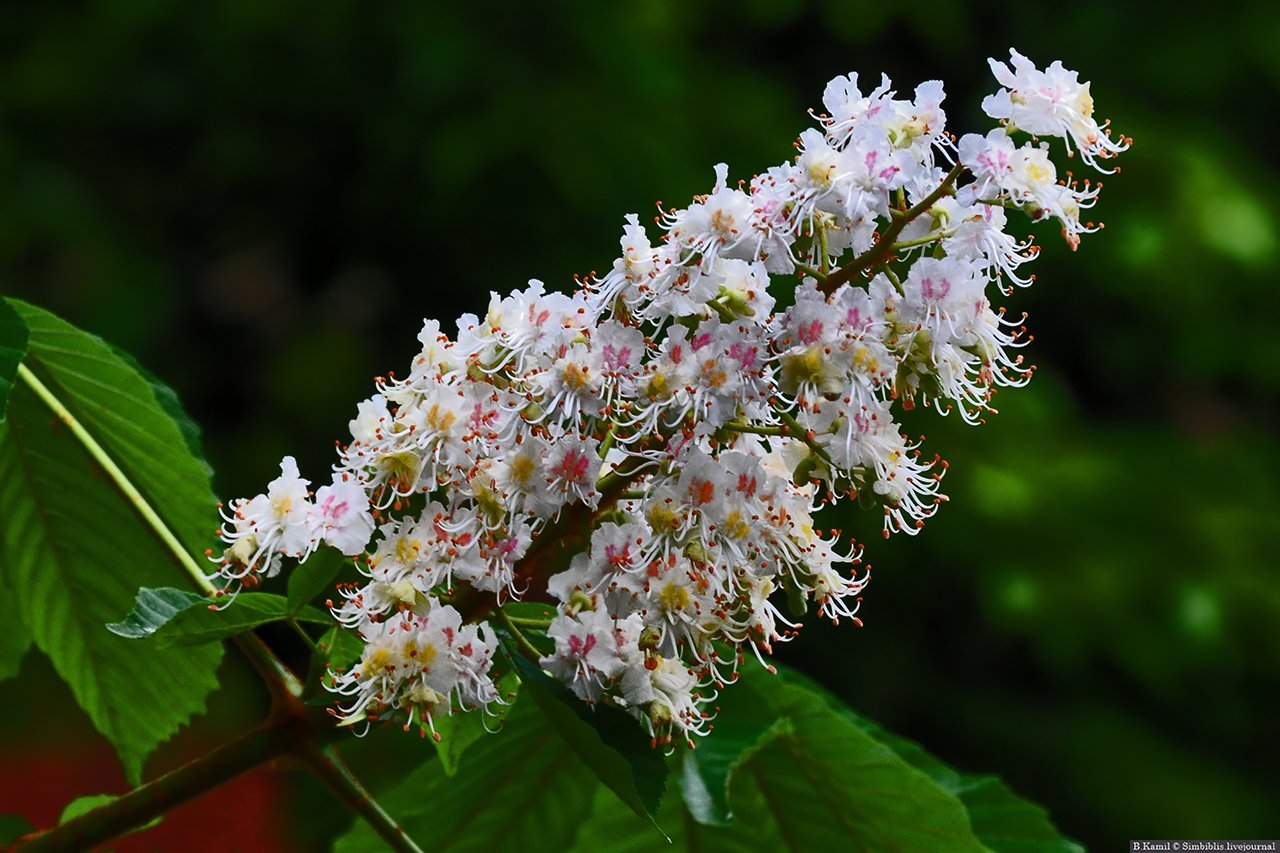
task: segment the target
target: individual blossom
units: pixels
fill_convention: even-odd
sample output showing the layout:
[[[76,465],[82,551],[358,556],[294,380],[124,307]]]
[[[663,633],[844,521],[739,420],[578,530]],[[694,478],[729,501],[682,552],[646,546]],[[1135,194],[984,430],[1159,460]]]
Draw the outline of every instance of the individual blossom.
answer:
[[[982,106],[988,115],[1034,135],[1059,136],[1074,144],[1085,163],[1103,172],[1108,172],[1097,161],[1115,156],[1128,148],[1128,141],[1114,141],[1105,125],[1100,127],[1093,117],[1094,103],[1088,82],[1080,83],[1077,72],[1066,69],[1060,61],[1055,61],[1041,72],[1029,58],[1012,49],[1010,64],[991,59],[989,63],[993,74],[1003,88],[984,99]]]
[[[300,477],[294,457],[285,457],[280,464],[281,475],[270,483],[266,493],[250,499],[241,499],[231,502],[229,513],[224,513],[223,538],[230,545],[223,557],[224,574],[231,579],[241,580],[255,577],[255,572],[272,578],[279,570],[281,555],[302,559],[315,548],[317,539],[308,487],[310,482]]]

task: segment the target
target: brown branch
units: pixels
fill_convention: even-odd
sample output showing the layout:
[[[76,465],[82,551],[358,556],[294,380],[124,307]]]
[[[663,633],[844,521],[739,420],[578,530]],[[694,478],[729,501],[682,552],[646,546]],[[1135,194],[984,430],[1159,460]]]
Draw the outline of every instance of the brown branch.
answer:
[[[927,196],[905,211],[893,210],[891,224],[869,249],[819,282],[819,289],[826,295],[833,293],[840,285],[852,280],[864,271],[875,268],[889,259],[895,242],[905,226],[925,212],[944,196],[953,193],[955,182],[963,171],[962,165],[957,163],[938,186]]]

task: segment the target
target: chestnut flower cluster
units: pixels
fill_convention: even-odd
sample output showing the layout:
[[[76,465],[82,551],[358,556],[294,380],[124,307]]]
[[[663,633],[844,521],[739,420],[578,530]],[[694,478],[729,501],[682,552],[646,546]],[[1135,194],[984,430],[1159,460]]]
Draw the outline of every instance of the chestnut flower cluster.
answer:
[[[886,77],[864,92],[856,74],[830,81],[815,126],[799,135],[796,157],[733,186],[722,164],[711,192],[659,216],[656,243],[634,214],[626,217],[619,259],[567,296],[536,283],[503,298],[494,293],[485,316],[463,315],[452,338],[430,319],[407,378],[379,380],[376,393],[359,405],[330,483],[311,493],[290,458],[265,494],[229,505],[219,573],[247,585],[324,545],[358,556],[365,583],[343,588],[333,616],[364,639],[363,657],[332,680],[343,716],[396,717],[427,730],[435,717],[500,703],[492,668],[499,640],[491,619],[584,701],[626,708],[663,744],[706,732],[709,702],[749,652],[761,657],[792,634],[807,603],[829,619],[855,618],[869,574],[859,568],[860,550],[815,527],[818,508],[850,497],[883,515],[884,533],[915,533],[938,508],[944,465],[902,435],[894,410],[922,405],[978,422],[998,387],[1022,385],[1032,374],[1017,351],[1027,340],[1021,326],[988,301],[1032,280],[1022,269],[1038,250],[1005,231],[1010,210],[1057,222],[1072,247],[1096,226],[1080,219],[1099,187],[1060,179],[1045,137],[1059,137],[1086,165],[1100,167],[1129,145],[1095,122],[1089,87],[1056,62],[1043,72],[1014,51],[1012,67],[991,61],[1000,89],[982,105],[999,126],[958,140],[946,132],[942,83],[928,81],[900,99]],[[520,599],[551,603],[555,614],[543,621],[508,617],[502,605]]]

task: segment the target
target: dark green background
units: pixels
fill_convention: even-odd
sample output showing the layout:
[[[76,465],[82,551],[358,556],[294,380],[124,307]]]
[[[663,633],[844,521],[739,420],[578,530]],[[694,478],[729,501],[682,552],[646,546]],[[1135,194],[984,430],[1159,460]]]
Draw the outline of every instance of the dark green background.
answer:
[[[829,77],[854,69],[871,81],[884,69],[904,93],[933,76],[946,80],[951,131],[986,130],[979,99],[994,87],[983,60],[1014,45],[1043,65],[1058,57],[1092,81],[1099,112],[1137,140],[1095,211],[1108,224],[1073,256],[1047,227],[1037,286],[1008,302],[1030,313],[1038,375],[1028,390],[1005,392],[984,429],[924,416],[908,424],[953,464],[945,484],[952,501],[920,537],[880,541],[873,518],[839,517],[865,540],[874,572],[859,630],[813,625],[783,654],[868,714],[967,770],[996,772],[1049,808],[1065,832],[1103,850],[1148,837],[1276,837],[1280,832],[1275,696],[1280,693],[1277,488],[1276,173],[1271,132],[1280,77],[1280,15],[1260,1],[1190,14],[1097,4],[884,4],[765,0],[725,6],[672,1],[567,4],[239,2],[4,3],[0,17],[0,289],[45,306],[128,349],[177,389],[203,426],[222,496],[258,491],[286,452],[319,480],[374,374],[408,366],[423,315],[451,320],[535,276],[558,288],[614,258],[623,215],[708,190],[718,160],[739,179],[785,158]],[[67,763],[86,753],[85,722],[35,654],[5,688],[3,764],[19,744],[60,744]],[[343,823],[314,785],[296,779],[281,793],[286,835],[315,844]],[[212,741],[259,713],[257,693],[232,661],[205,732]],[[391,776],[428,746],[389,730],[360,745],[375,775]],[[149,765],[153,773],[176,761],[181,741]]]

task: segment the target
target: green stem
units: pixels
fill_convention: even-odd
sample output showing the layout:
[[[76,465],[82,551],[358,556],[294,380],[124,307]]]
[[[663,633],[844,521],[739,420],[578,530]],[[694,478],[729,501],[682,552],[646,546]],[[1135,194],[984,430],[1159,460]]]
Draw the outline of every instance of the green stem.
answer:
[[[911,248],[928,244],[952,235],[955,233],[955,229],[941,229],[921,237],[895,243],[892,247],[893,251]]]
[[[827,231],[825,225],[822,225],[818,233],[818,238],[820,253],[820,271],[824,278],[828,275],[830,266],[830,260],[828,248]]]
[[[735,322],[738,319],[736,314],[728,307],[718,300],[711,300],[708,304],[715,311],[722,321],[729,323]]]
[[[511,617],[500,608],[496,612],[499,619],[516,640],[524,653],[536,662],[543,654],[534,646],[517,626]]]
[[[508,614],[506,619],[515,626],[539,629],[544,629],[549,627],[553,620],[549,619],[538,619],[512,616]]]
[[[611,427],[599,447],[599,456],[602,460],[606,459],[609,452],[616,440],[616,425]]]
[[[801,272],[813,278],[821,283],[827,279],[827,274],[809,265],[799,262],[794,262],[794,267]]]
[[[783,430],[779,427],[773,426],[765,426],[746,423],[734,422],[729,422],[723,425],[724,429],[732,432],[745,433],[767,436],[781,436],[785,434]]]
[[[322,746],[307,742],[299,752],[298,757],[352,810],[359,814],[391,849],[403,853],[425,853],[368,792],[359,780],[350,770],[332,745]]]
[[[794,416],[784,410],[777,408],[777,412],[786,425],[789,433],[803,442],[816,454],[834,469],[836,466],[824,447],[809,438],[808,430],[796,420]]]
[[[319,649],[314,639],[312,638],[295,618],[289,617],[286,621],[292,629],[306,644],[313,653],[317,653]]]

